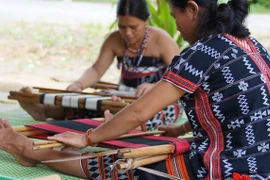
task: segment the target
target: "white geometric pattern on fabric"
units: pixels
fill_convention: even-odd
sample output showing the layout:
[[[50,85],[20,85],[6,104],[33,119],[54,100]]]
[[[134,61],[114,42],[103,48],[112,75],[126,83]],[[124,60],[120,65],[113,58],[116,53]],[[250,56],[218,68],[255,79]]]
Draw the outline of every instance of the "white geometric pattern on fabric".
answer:
[[[258,152],[267,152],[269,149],[269,143],[264,142],[259,145],[257,147]]]
[[[207,173],[206,168],[201,167],[201,170],[198,170],[197,175],[198,178],[204,178]]]
[[[226,141],[226,151],[231,150],[233,148],[232,143],[232,141],[233,137],[231,133],[228,133],[226,136],[227,140]]]
[[[247,159],[249,168],[250,174],[254,174],[257,173],[257,168],[258,170],[257,166],[257,162],[256,158],[251,156],[252,157],[248,157]]]
[[[189,117],[189,121],[191,121],[191,123],[193,126],[194,130],[196,130],[198,126],[196,120],[194,119],[193,110],[190,110],[188,113]]]
[[[209,47],[206,45],[202,44],[199,48],[198,50],[199,50],[205,53],[213,58],[218,59],[219,59],[221,54],[218,52],[213,48]]]
[[[243,62],[245,62],[244,65],[247,66],[247,70],[248,69],[250,74],[256,74],[256,71],[255,73],[254,69],[247,58],[245,56],[243,59]]]
[[[209,94],[211,90],[209,87],[210,87],[208,83],[209,82],[203,82],[201,85],[205,91]]]
[[[179,70],[181,65],[185,62],[186,62],[186,60],[182,58],[181,58],[176,65],[176,66],[173,67],[177,70]],[[179,57],[180,57],[180,56],[179,55]]]
[[[269,106],[269,101],[268,103],[269,99],[268,100],[267,96],[268,98],[267,91],[264,87],[263,85],[260,89],[262,91],[261,96],[262,94],[263,103],[264,105]]]
[[[268,135],[270,138],[270,118],[267,119],[268,123],[266,125],[268,126],[267,131],[269,132]]]
[[[221,113],[221,109],[220,111],[219,108],[221,106],[216,105],[212,105],[213,109],[213,112],[216,114],[214,114],[221,122],[222,123],[226,120],[225,116]]]
[[[202,142],[199,147],[198,146],[199,151],[205,151],[207,148],[209,144],[209,139],[208,138]]]
[[[213,101],[218,102],[220,102],[222,100],[223,96],[223,94],[219,92],[215,92],[213,96],[212,97]]]
[[[203,136],[201,132],[198,132],[198,134],[195,130],[193,133],[193,135],[195,139],[202,138]]]
[[[196,77],[199,76],[201,79],[203,75],[203,71],[201,70],[197,70],[194,66],[194,69],[192,65],[188,65],[190,64],[187,62],[185,64],[185,70],[188,71],[188,72]]]
[[[246,91],[247,90],[249,86],[248,83],[247,83],[243,81],[241,81],[238,86],[239,89],[243,91]]]
[[[225,171],[225,177],[231,177],[233,172],[232,164],[228,162],[230,161],[228,159],[224,159],[223,162],[225,165],[224,166],[226,170]]]
[[[255,139],[253,127],[252,125],[248,125],[245,129],[246,129],[246,137],[249,145],[253,145],[255,143]]]
[[[239,158],[246,155],[246,150],[240,149],[235,150],[237,151],[233,151],[234,158],[235,157]]]
[[[247,100],[246,95],[241,95],[236,99],[238,99],[239,107],[241,108],[242,114],[246,115],[247,114],[249,113],[249,108]]]
[[[260,110],[256,112],[255,111],[254,115],[249,116],[251,117],[251,121],[255,121],[260,120],[263,118],[263,112]],[[266,111],[265,110],[265,112],[266,112]]]
[[[229,67],[224,67],[224,69],[223,67],[221,71],[224,77],[224,78],[228,84],[230,84],[234,82],[235,81],[233,76],[231,72]]]
[[[240,120],[240,122],[237,118],[235,121],[231,121],[230,124],[227,125],[229,130],[230,129],[232,128],[233,129],[240,128],[242,124],[243,126],[245,124],[244,121],[245,120]]]
[[[181,116],[181,112],[180,111],[178,115],[176,112],[176,107],[173,105],[169,105],[161,111],[159,112],[152,118],[145,123],[147,131],[156,130],[156,128],[160,125],[169,124],[173,123]]]
[[[224,41],[228,43],[230,44],[228,45],[235,46],[236,46],[236,44],[226,37],[222,35],[218,35],[218,39],[219,38]]]

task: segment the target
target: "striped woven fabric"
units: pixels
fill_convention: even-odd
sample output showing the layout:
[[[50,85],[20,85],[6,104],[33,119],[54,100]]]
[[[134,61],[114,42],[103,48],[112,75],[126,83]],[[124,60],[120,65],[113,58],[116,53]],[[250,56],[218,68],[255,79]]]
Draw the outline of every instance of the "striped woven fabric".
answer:
[[[54,105],[60,105],[64,107],[79,108],[81,108],[93,110],[100,110],[102,100],[109,100],[112,98],[110,97],[104,97],[92,95],[85,95],[73,93],[58,94],[46,93],[44,94],[42,94],[40,98],[40,103]]]
[[[175,145],[175,149],[176,151],[173,155],[181,154],[188,151],[190,146],[188,141],[186,139],[180,138],[176,138],[161,136],[142,136],[144,137],[128,138],[117,140],[112,140],[104,141],[97,146],[109,148],[136,148],[150,146],[167,144],[171,143]],[[78,120],[68,121],[60,121],[48,123],[43,123],[33,124],[27,125],[27,126],[47,131],[52,134],[59,133],[67,132],[67,131],[79,133],[85,133],[88,129],[98,127],[102,122],[98,122],[90,119],[76,119]],[[135,134],[143,131],[133,130],[128,133],[131,134]],[[35,136],[35,138],[45,138],[47,137],[41,136]]]

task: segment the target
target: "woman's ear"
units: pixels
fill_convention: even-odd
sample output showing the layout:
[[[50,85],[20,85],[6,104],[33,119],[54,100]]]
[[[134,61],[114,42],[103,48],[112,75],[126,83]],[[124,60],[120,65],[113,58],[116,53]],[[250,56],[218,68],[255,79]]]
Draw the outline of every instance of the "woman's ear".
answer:
[[[186,10],[187,10],[189,15],[191,16],[192,20],[196,20],[198,18],[199,12],[199,8],[198,4],[194,1],[188,1]]]

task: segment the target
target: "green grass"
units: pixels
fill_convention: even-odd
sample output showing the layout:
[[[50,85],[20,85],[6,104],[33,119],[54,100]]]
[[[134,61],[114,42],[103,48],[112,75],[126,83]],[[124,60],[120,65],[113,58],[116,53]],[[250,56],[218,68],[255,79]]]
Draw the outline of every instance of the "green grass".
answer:
[[[259,4],[253,4],[252,6],[251,4],[250,12],[256,14],[270,14],[270,8],[268,8]]]

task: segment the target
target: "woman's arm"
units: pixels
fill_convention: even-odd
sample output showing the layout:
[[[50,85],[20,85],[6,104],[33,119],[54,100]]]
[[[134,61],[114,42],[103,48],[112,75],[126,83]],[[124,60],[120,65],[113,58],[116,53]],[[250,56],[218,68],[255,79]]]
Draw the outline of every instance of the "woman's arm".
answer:
[[[102,141],[107,140],[114,139],[126,133],[144,123],[160,110],[177,100],[185,94],[185,91],[184,91],[169,83],[165,81],[161,81],[156,84],[156,86],[136,101],[119,112],[110,119],[92,131],[92,132],[88,137],[84,135],[67,132],[67,133],[58,134],[48,139],[57,140],[74,147],[78,147],[82,148],[87,146],[87,139],[94,143],[98,143]]]
[[[105,140],[117,138],[121,135],[126,133],[144,123],[160,110],[179,99],[179,98],[186,92],[182,90],[169,83],[164,81],[160,81],[155,87],[136,101],[122,110],[114,116],[110,120],[98,127],[92,132],[90,140],[94,143],[100,142]]]
[[[68,86],[67,90],[74,90],[78,91],[81,90],[81,91],[86,88],[89,87],[97,82],[107,70],[110,66],[114,60],[115,54],[113,47],[117,46],[117,43],[116,32],[114,32],[105,40],[102,46],[97,59],[95,63],[90,67],[84,71],[84,72],[77,81],[73,82],[72,84]]]

